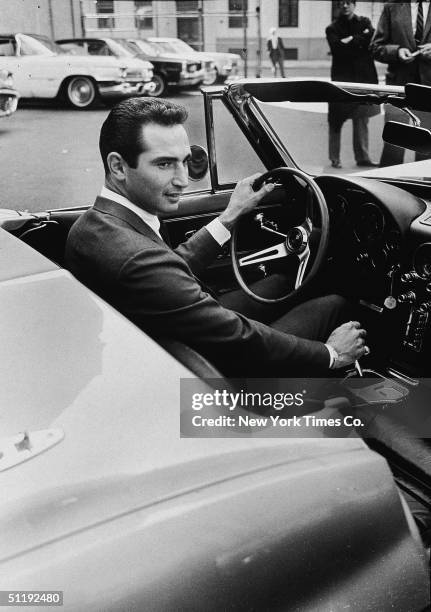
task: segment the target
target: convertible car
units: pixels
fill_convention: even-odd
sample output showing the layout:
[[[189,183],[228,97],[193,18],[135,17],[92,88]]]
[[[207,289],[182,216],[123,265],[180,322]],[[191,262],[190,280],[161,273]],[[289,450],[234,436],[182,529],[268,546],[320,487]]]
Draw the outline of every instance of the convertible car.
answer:
[[[258,171],[277,185],[256,210],[238,225],[227,248],[208,270],[204,282],[219,294],[238,286],[258,301],[279,301],[287,307],[311,295],[336,292],[352,300],[368,333],[371,355],[331,384],[325,395],[303,405],[301,416],[279,410],[284,419],[326,416],[324,425],[295,433],[249,421],[244,430],[226,421],[213,427],[220,415],[189,402],[188,390],[201,400],[238,387],[191,348],[169,340],[161,346],[76,280],[63,265],[66,234],[85,208],[71,208],[33,213],[0,210],[0,390],[0,521],[0,589],[6,603],[40,609],[41,602],[62,602],[64,610],[89,611],[193,610],[386,611],[411,612],[429,610],[429,538],[405,500],[431,510],[430,416],[431,292],[431,160],[431,136],[416,117],[429,105],[427,89],[273,79],[240,82],[203,89],[208,150],[197,149],[189,169],[196,186],[183,196],[178,213],[163,220],[165,235],[174,247],[223,210],[238,179]],[[325,168],[327,103],[370,108],[370,154],[380,155],[382,127],[387,146],[407,146],[406,164],[360,173],[347,156],[344,170],[331,173]],[[254,292],[254,282],[271,274],[286,276],[286,293],[269,297]],[[240,415],[264,418],[276,405],[264,412],[245,409]],[[342,430],[330,425],[347,416],[352,417]],[[226,128],[230,133],[229,150],[222,146]],[[396,121],[383,123],[382,107]],[[208,428],[196,423],[206,412]],[[412,162],[414,149],[424,159]]]

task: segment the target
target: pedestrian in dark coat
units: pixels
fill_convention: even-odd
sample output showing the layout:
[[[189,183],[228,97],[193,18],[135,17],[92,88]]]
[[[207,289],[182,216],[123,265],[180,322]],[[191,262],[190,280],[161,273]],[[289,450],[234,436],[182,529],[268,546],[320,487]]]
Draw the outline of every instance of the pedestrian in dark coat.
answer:
[[[269,37],[267,41],[267,48],[269,55],[271,61],[273,66],[273,75],[277,77],[277,65],[279,68],[281,77],[285,77],[283,60],[284,62],[284,47],[282,39],[277,35],[277,31],[275,27],[272,27],[270,30]]]
[[[339,17],[326,28],[326,35],[332,54],[331,78],[333,81],[350,82],[378,83],[377,73],[369,46],[374,30],[369,19],[355,14],[356,0],[345,0],[342,4]],[[353,147],[357,166],[373,166],[377,165],[370,160],[368,150],[368,119],[379,112],[378,106],[358,104],[330,103],[328,115],[329,129],[329,157],[333,167],[341,168],[340,155],[341,129],[343,124],[347,119],[351,118],[353,122]]]

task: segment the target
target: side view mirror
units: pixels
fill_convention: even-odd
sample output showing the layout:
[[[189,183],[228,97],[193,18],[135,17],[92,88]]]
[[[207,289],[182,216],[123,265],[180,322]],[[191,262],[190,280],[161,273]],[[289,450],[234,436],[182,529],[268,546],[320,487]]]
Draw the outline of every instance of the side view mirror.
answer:
[[[202,146],[198,145],[191,145],[191,157],[188,163],[188,171],[190,180],[197,181],[201,180],[207,174],[209,161],[208,160],[208,155],[206,151]]]
[[[396,146],[415,151],[424,155],[431,155],[431,131],[424,128],[393,121],[389,121],[385,124],[382,136],[383,140],[388,143]]]

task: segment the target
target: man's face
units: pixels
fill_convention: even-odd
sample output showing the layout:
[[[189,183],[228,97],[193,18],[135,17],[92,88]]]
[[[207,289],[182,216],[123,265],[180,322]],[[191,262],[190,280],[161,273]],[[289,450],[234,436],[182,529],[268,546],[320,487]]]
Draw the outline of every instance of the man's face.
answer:
[[[341,15],[346,16],[344,17],[350,18],[352,17],[355,11],[355,4],[353,1],[345,0],[341,2],[341,7],[340,11]]]
[[[123,185],[130,201],[152,214],[167,213],[177,210],[181,195],[188,184],[188,168],[187,163],[190,157],[190,147],[187,133],[182,125],[164,126],[152,124],[141,127],[144,151],[138,156],[137,168],[125,167],[125,181]]]

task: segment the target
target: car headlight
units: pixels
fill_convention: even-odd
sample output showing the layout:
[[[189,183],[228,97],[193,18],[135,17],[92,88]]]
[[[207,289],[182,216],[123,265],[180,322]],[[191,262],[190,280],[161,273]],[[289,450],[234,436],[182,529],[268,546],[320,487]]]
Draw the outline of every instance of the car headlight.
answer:
[[[148,68],[144,68],[141,73],[143,80],[151,80],[153,76],[153,70]]]
[[[0,83],[1,83],[5,86],[11,88],[13,88],[14,84],[12,73],[10,72],[6,69],[2,69],[1,71],[0,69]]]

